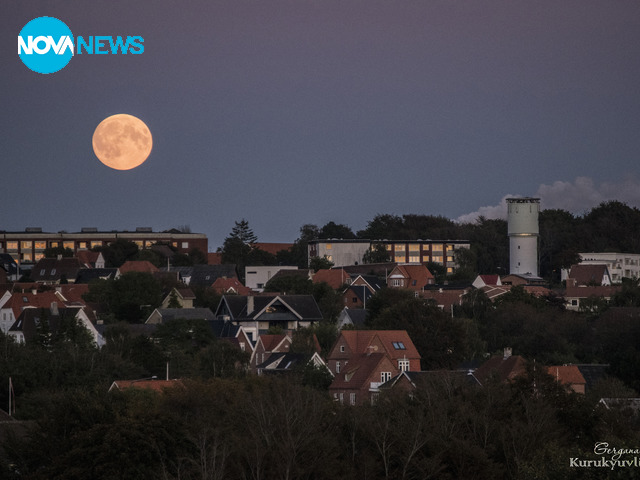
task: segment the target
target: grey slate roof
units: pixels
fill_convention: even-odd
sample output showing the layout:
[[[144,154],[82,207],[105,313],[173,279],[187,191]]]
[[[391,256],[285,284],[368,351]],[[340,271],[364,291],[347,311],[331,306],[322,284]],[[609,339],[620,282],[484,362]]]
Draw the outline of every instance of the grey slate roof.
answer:
[[[156,309],[161,314],[163,323],[169,321],[177,319],[194,320],[214,320],[215,317],[212,311],[208,308],[168,308],[166,309]]]
[[[96,279],[114,279],[117,273],[117,268],[93,268],[89,269],[85,268],[79,271],[74,283],[79,284],[87,284]]]
[[[312,295],[267,295],[253,296],[253,311],[247,314],[248,296],[236,295],[224,295],[216,311],[216,316],[225,315],[229,315],[232,321],[253,321],[259,319],[263,321],[274,320],[285,320],[289,319],[293,320],[297,318],[295,314],[299,315],[301,321],[322,321],[322,315],[316,302]],[[263,310],[272,303],[272,312],[265,311]]]

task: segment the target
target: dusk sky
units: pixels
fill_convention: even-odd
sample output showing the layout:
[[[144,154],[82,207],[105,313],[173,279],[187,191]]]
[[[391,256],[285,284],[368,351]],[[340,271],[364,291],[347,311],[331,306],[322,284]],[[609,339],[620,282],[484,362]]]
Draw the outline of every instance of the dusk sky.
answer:
[[[563,208],[579,214],[605,200],[617,199],[640,208],[640,0],[251,0],[156,0],[147,3],[116,0],[3,0],[0,6],[1,57],[0,148],[3,181],[0,196],[0,230],[21,231],[28,227],[42,227],[44,231],[78,231],[84,226],[106,230],[133,230],[141,225],[159,231],[184,225],[209,237],[210,250],[217,249],[239,219],[246,218],[261,242],[293,242],[303,224],[344,223],[359,231],[377,214],[430,214],[471,221],[479,214],[499,217],[505,195],[541,196],[543,208]],[[39,16],[54,16],[67,24],[74,36],[142,36],[144,54],[75,55],[64,69],[46,76],[29,70],[17,55],[17,37],[24,24]],[[108,169],[94,156],[91,140],[95,128],[104,118],[119,113],[134,115],[147,123],[154,140],[149,160],[131,171]]]

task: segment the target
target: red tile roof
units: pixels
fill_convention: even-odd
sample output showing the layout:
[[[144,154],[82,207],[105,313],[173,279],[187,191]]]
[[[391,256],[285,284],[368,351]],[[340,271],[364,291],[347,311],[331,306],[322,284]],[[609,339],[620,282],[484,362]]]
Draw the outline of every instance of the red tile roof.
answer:
[[[130,272],[138,272],[153,273],[158,271],[158,268],[148,261],[126,261],[119,269],[120,273],[122,274]]]
[[[361,354],[376,353],[378,349],[377,341],[379,341],[389,357],[393,359],[410,358],[420,359],[421,357],[408,334],[405,330],[342,330],[341,335],[349,345],[349,349],[355,354]],[[396,348],[395,344],[405,348]]]
[[[234,278],[218,277],[211,287],[211,288],[220,294],[224,294],[233,293],[240,295],[249,295],[253,292],[251,289],[243,285],[238,279]]]
[[[142,389],[150,389],[159,392],[163,392],[165,388],[170,388],[178,386],[182,386],[182,382],[179,380],[168,380],[148,379],[143,380],[117,380],[113,382],[109,390],[116,388],[122,390],[131,388]]]
[[[397,272],[405,278],[409,280],[405,286],[406,288],[421,289],[427,285],[433,283],[434,277],[424,264],[417,265],[401,264],[396,266],[389,275],[390,277]],[[415,280],[415,285],[412,284]]]
[[[384,353],[373,353],[369,355],[362,354],[350,358],[348,366],[341,372],[335,376],[329,389],[360,389],[371,376],[378,370],[378,366],[385,361],[389,361]],[[391,371],[391,366],[387,365]]]
[[[266,352],[271,352],[280,345],[283,340],[289,336],[282,334],[267,334],[265,335],[260,335],[259,339],[262,343]],[[284,345],[290,345],[290,341],[288,342],[284,342],[281,348],[284,348]],[[281,351],[288,351],[288,346],[286,349]]]
[[[579,385],[577,384],[585,385],[586,381],[579,369],[576,365],[564,365],[562,366],[553,366],[547,367],[548,373],[554,377],[557,381],[565,385]]]
[[[526,362],[523,357],[516,355],[510,356],[506,358],[502,355],[498,355],[492,357],[475,370],[474,376],[482,383],[489,378],[495,375],[500,381],[510,381],[526,372]]]
[[[342,269],[320,269],[313,275],[312,280],[313,283],[319,283],[324,282],[328,284],[334,289],[337,289],[349,281],[350,281],[351,277],[349,274]]]

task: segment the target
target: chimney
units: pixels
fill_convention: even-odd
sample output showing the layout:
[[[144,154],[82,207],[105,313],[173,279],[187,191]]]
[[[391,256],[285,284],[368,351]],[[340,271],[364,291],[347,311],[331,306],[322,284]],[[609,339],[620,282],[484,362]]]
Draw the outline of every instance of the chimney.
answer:
[[[50,309],[51,315],[55,316],[59,315],[58,305],[57,302],[51,302]]]
[[[512,356],[512,348],[510,347],[505,347],[504,350],[503,359],[505,360]]]
[[[247,314],[248,316],[252,314],[254,310],[254,298],[252,295],[248,295],[250,296],[247,296]]]

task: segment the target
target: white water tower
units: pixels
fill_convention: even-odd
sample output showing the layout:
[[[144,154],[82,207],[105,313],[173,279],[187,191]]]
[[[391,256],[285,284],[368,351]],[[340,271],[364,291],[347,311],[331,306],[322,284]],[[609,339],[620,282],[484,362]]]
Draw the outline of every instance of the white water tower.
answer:
[[[538,277],[538,246],[539,228],[538,219],[540,208],[540,198],[510,198],[506,200],[508,207],[508,232],[510,247],[510,274],[529,274]]]

